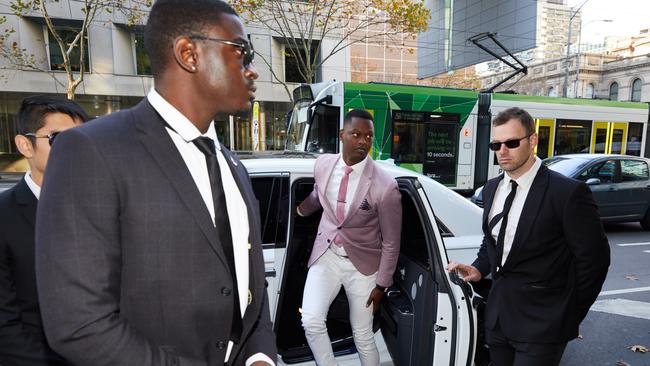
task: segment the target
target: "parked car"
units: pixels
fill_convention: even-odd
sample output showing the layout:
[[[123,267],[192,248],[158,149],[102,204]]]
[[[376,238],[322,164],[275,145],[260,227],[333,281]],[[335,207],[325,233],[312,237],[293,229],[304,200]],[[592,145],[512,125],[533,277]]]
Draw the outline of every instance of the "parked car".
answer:
[[[632,156],[609,154],[570,154],[556,156],[544,159],[542,163],[550,169],[569,177],[583,181],[590,187],[598,207],[603,222],[640,222],[644,230],[650,230],[650,159]],[[478,187],[471,200],[482,207],[482,187]]]
[[[390,162],[379,162],[383,168],[397,179],[402,196],[403,213],[402,220],[401,252],[393,283],[382,302],[381,309],[375,319],[381,361],[402,365],[470,365],[477,350],[477,364],[487,364],[484,346],[477,347],[479,328],[475,305],[481,304],[480,298],[473,293],[471,287],[444,269],[449,259],[467,262],[473,261],[482,239],[481,224],[481,210],[466,199],[430,178],[396,166]],[[243,157],[243,162],[250,174],[253,187],[260,204],[269,301],[277,342],[280,364],[313,364],[313,359],[305,338],[300,319],[302,295],[307,273],[307,262],[317,230],[320,213],[304,218],[295,216],[293,208],[312,191],[314,158],[310,156],[299,158],[257,158],[252,155]],[[327,323],[338,365],[359,365],[349,323],[347,298],[342,290],[330,308]]]

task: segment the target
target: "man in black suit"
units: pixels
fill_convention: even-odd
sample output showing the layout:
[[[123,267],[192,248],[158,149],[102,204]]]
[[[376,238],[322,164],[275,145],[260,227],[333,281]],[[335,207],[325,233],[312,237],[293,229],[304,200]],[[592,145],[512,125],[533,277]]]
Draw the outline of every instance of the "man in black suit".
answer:
[[[547,366],[558,365],[568,341],[577,337],[579,325],[598,295],[605,279],[610,261],[609,246],[591,192],[585,183],[565,177],[546,168],[534,154],[538,139],[533,118],[521,108],[510,108],[498,114],[493,121],[491,149],[495,151],[500,166],[505,173],[487,182],[483,191],[484,203],[483,226],[484,238],[477,258],[472,265],[451,262],[447,270],[456,272],[467,281],[477,281],[491,273],[492,282],[485,313],[486,341],[490,348],[490,356],[495,366]]]
[[[219,113],[235,113],[251,109],[257,73],[252,65],[253,51],[241,21],[231,6],[220,0],[157,0],[152,7],[145,30],[145,46],[150,57],[155,86],[144,100],[132,109],[117,112],[60,135],[61,144],[53,150],[37,221],[36,257],[39,298],[43,306],[43,321],[50,346],[77,366],[130,365],[145,366],[162,365],[196,366],[215,365],[274,365],[277,352],[269,314],[258,209],[247,172],[237,157],[218,142],[213,119]]]
[[[27,161],[30,169],[19,183],[12,188],[0,194],[0,365],[27,366],[64,365],[64,361],[49,348],[44,335],[37,296],[34,263],[34,241],[36,210],[44,173],[47,163],[51,144],[59,133],[88,119],[83,109],[74,102],[66,99],[52,96],[37,95],[26,98],[22,101],[18,115],[15,142],[17,148]]]

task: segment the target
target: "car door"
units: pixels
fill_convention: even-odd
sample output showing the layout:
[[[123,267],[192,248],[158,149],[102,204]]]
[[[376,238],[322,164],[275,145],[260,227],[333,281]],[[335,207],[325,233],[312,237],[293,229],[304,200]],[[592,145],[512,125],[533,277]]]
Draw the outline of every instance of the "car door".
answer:
[[[645,216],[648,205],[650,201],[650,181],[648,164],[644,160],[630,159],[620,159],[621,171],[621,176],[620,183],[617,184],[618,188],[620,202],[621,216],[633,221],[640,220]]]
[[[618,217],[621,213],[619,203],[620,195],[617,184],[620,180],[620,165],[617,159],[610,159],[603,161],[595,161],[585,168],[577,177],[580,180],[587,182],[593,194],[594,199],[598,205],[599,213],[602,219],[609,220]]]
[[[476,321],[471,302],[471,289],[462,282],[463,287],[453,283],[446,271],[447,259],[442,239],[429,200],[417,178],[408,178],[398,178],[399,187],[402,194],[403,223],[400,255],[394,277],[394,284],[389,288],[382,304],[379,316],[382,335],[395,365],[472,365],[476,342]]]
[[[286,246],[286,239],[289,217],[289,183],[290,175],[286,172],[276,172],[272,173],[251,174],[251,181],[254,192],[258,201],[260,214],[262,243],[264,256],[266,277],[271,317],[274,318],[277,302],[277,289],[279,277],[282,273],[282,268]]]

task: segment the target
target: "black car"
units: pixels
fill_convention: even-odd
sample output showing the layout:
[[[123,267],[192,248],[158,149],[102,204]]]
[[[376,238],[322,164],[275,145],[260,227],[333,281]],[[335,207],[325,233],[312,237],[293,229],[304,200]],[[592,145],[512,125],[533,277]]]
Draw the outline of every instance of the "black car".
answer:
[[[632,156],[608,154],[570,154],[551,157],[543,160],[542,163],[550,169],[569,177],[583,181],[589,186],[599,207],[599,211],[603,222],[632,222],[639,221],[645,230],[650,230],[650,159]],[[470,200],[482,207],[482,187],[481,186]]]

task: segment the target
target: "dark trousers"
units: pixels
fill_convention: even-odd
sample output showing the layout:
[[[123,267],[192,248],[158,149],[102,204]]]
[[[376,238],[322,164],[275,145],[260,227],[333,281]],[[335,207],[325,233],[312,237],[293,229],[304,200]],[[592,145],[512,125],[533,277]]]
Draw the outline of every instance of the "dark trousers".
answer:
[[[490,356],[493,366],[558,366],[561,360],[562,356],[568,342],[552,343],[532,343],[518,342],[507,338],[501,331],[497,321],[497,325],[495,329],[486,329],[486,341],[489,346]]]

